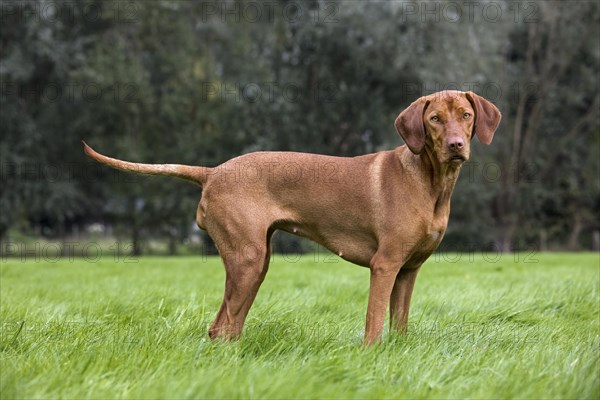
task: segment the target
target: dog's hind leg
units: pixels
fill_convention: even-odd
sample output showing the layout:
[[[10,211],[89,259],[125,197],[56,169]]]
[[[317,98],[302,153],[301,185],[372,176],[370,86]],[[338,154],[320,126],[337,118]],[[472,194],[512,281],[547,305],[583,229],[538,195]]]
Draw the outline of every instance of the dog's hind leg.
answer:
[[[252,235],[253,238],[262,237],[264,242],[248,242],[244,244],[243,240],[230,241],[226,243],[238,243],[237,247],[226,244],[217,245],[224,263],[226,272],[225,294],[219,311],[209,330],[209,337],[214,338],[221,337],[229,339],[235,339],[241,335],[246,317],[261,285],[266,276],[271,255],[271,248],[270,239],[272,231],[259,236]]]

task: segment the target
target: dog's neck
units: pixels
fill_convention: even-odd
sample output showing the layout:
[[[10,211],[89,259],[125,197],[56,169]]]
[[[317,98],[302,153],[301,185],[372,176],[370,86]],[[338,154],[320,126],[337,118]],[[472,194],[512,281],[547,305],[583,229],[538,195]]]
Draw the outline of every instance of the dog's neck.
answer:
[[[443,191],[452,191],[460,173],[461,166],[452,165],[449,163],[442,163],[437,153],[427,145],[420,155],[421,164],[428,173],[433,188]]]
[[[436,152],[430,146],[426,145],[421,153],[417,155],[407,152],[410,158],[411,165],[417,166],[426,179],[422,180],[429,183],[427,188],[430,194],[435,201],[435,211],[449,212],[450,199],[461,170],[461,166],[452,165],[448,163],[442,163]]]

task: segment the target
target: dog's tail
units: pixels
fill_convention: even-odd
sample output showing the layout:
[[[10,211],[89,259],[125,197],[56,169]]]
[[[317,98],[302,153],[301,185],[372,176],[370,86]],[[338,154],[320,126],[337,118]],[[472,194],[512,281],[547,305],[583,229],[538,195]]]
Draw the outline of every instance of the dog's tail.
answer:
[[[94,150],[83,141],[84,152],[90,157],[98,162],[120,170],[128,171],[143,174],[173,176],[194,182],[202,186],[206,181],[208,175],[211,169],[206,167],[182,165],[176,164],[147,164],[130,162],[108,157],[99,153]]]

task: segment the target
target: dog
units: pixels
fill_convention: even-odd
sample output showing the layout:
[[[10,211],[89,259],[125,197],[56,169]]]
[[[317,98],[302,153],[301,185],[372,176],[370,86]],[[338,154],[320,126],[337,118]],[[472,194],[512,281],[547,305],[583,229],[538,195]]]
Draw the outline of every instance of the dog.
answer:
[[[101,155],[83,142],[85,153],[94,160],[117,169],[145,174],[173,176],[191,181],[202,186],[202,195],[196,213],[196,223],[214,239],[226,271],[225,293],[221,306],[209,330],[210,338],[234,339],[241,335],[246,317],[267,272],[271,254],[271,238],[274,231],[281,230],[313,240],[348,261],[370,269],[370,287],[363,343],[370,344],[381,340],[387,306],[390,310],[390,328],[406,333],[411,298],[416,277],[422,265],[439,245],[447,228],[450,210],[450,199],[462,165],[470,156],[470,143],[475,135],[483,144],[490,144],[501,119],[501,112],[491,102],[472,92],[444,91],[418,98],[395,119],[395,128],[406,144],[391,150],[354,157],[339,157],[293,152],[256,152],[234,158],[214,168],[172,164],[143,164],[124,161]]]

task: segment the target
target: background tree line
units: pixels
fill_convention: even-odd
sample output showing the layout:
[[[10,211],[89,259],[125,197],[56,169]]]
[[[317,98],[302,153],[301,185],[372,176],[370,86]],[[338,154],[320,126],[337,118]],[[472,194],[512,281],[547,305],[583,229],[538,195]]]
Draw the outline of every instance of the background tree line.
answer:
[[[94,222],[111,229],[105,235],[131,240],[134,254],[143,253],[152,239],[168,243],[167,252],[176,253],[192,234],[195,208],[201,192],[197,187],[171,179],[130,176],[95,165],[84,158],[80,142],[83,138],[104,154],[144,162],[172,162],[213,166],[242,153],[259,150],[293,150],[347,156],[391,148],[403,143],[393,129],[393,120],[402,109],[419,96],[444,89],[473,90],[493,101],[503,111],[503,120],[491,147],[474,144],[472,161],[466,165],[453,197],[453,211],[444,246],[449,249],[496,247],[506,251],[535,247],[573,250],[597,248],[600,214],[599,150],[600,146],[598,76],[600,56],[599,8],[597,2],[485,1],[474,2],[234,1],[39,1],[2,2],[0,32],[1,125],[0,152],[2,171],[0,239],[5,243],[25,237],[67,238],[85,236]],[[276,245],[283,251],[296,248],[295,239],[284,237]]]

